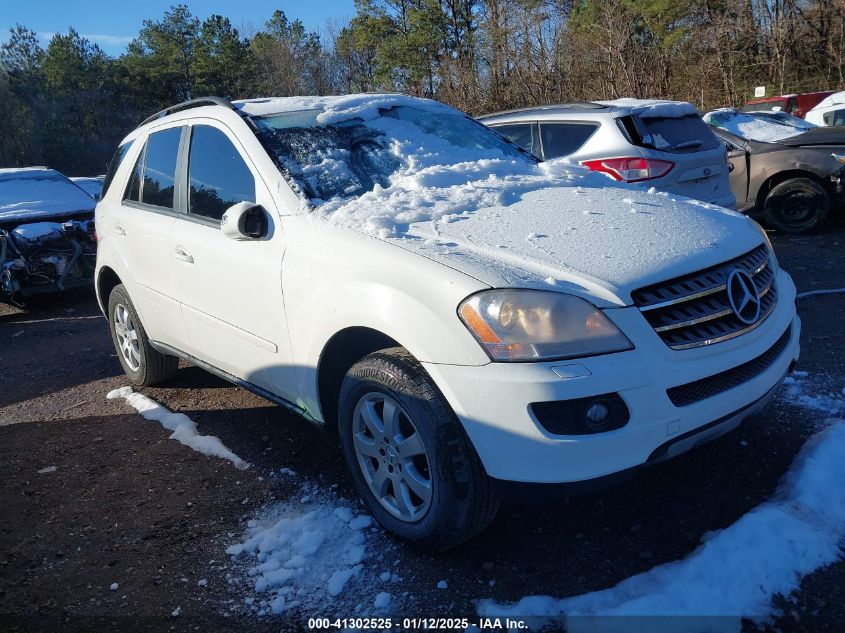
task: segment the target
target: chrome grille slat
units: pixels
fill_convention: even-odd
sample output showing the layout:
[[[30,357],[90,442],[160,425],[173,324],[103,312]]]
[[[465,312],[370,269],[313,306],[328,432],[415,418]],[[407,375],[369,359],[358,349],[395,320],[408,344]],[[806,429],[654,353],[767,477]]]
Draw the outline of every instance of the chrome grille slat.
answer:
[[[765,320],[773,310],[777,300],[773,269],[769,264],[769,255],[766,246],[762,245],[744,255],[714,267],[637,290],[632,293],[635,304],[660,337],[670,348],[678,350],[694,348],[729,340],[752,330]],[[753,278],[761,304],[759,319],[750,326],[736,317],[731,308],[726,289],[728,275],[735,269],[743,270]]]
[[[687,327],[725,316],[731,313],[732,309],[728,309],[695,319],[674,324],[655,328],[655,331],[660,332]]]

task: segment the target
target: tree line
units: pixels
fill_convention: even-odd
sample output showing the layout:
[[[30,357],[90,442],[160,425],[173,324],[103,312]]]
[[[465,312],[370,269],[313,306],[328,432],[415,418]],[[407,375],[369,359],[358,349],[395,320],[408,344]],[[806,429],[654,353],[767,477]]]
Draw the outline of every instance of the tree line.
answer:
[[[344,22],[330,22],[317,33],[277,10],[258,31],[241,33],[224,16],[213,15],[201,21],[184,5],[174,5],[158,20],[147,20],[124,54],[113,58],[71,28],[42,47],[35,32],[19,24],[0,49],[0,166],[46,164],[73,175],[102,173],[119,140],[143,118],[173,103],[208,94],[233,98],[389,90],[438,99],[473,114],[521,106],[626,96],[688,100],[703,108],[742,104],[759,84],[776,94],[845,87],[845,0],[356,0],[354,17]]]

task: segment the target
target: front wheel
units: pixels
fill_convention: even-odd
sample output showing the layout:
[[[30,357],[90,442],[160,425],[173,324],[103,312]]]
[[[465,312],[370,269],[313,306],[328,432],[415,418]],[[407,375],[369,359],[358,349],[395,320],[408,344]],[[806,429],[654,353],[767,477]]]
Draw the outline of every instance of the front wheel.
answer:
[[[354,365],[347,374],[341,388],[339,414],[341,446],[356,487],[374,517],[390,532],[424,549],[438,551],[454,547],[481,531],[495,516],[499,502],[478,457],[450,407],[419,363],[404,348],[392,348],[371,354]]]
[[[766,197],[762,214],[767,224],[784,233],[793,235],[809,233],[821,227],[827,219],[830,209],[829,195],[822,185],[809,178],[794,178],[781,183],[772,188]]]

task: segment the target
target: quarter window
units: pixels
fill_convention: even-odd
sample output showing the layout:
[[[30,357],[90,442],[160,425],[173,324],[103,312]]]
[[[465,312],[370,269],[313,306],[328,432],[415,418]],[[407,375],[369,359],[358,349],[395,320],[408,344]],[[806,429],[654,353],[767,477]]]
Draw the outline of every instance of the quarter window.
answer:
[[[220,130],[210,126],[198,125],[193,127],[189,159],[189,180],[190,184],[188,209],[190,214],[217,220],[221,219],[226,210],[233,205],[243,201],[254,202],[256,197],[255,179],[239,153],[227,136]]]
[[[540,123],[544,159],[548,160],[568,156],[580,149],[599,127],[595,124],[581,123]]]
[[[127,142],[120,146],[117,150],[110,162],[108,168],[101,192],[100,196],[101,200],[106,194],[120,165],[125,157],[129,149],[132,145],[132,142]]]
[[[143,176],[143,170],[144,158],[146,151],[146,145],[140,153],[137,159],[130,178],[124,198],[126,200],[137,202],[140,202],[141,188],[141,184]]]

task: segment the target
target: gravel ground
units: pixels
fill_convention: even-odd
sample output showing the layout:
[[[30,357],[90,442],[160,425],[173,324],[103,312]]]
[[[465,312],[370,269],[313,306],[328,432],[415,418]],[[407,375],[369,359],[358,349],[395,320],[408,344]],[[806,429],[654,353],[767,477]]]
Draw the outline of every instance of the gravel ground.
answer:
[[[229,600],[241,601],[225,577],[235,569],[223,551],[244,532],[247,522],[268,503],[298,499],[302,480],[350,500],[356,499],[334,440],[299,418],[187,364],[168,384],[143,391],[172,410],[186,413],[196,421],[202,434],[215,435],[253,467],[241,472],[224,460],[201,455],[170,439],[168,430],[135,414],[123,400],[106,400],[105,393],[125,384],[105,323],[87,291],[38,300],[27,312],[0,306],[0,572],[0,630],[296,630],[305,627],[302,617],[259,618],[241,609],[231,611]],[[777,400],[736,431],[677,460],[648,469],[628,483],[602,493],[539,505],[506,504],[489,530],[456,551],[436,556],[419,554],[381,535],[380,557],[402,576],[403,615],[452,616],[474,614],[473,600],[486,597],[508,602],[533,593],[566,596],[609,587],[630,576],[693,552],[705,532],[727,526],[770,496],[802,444],[819,424],[820,416]],[[845,322],[845,296],[803,298],[799,306],[804,325],[801,366],[818,385],[845,385],[842,326]],[[785,614],[770,627],[783,631],[841,631],[845,617],[845,564],[839,563],[806,577],[797,595],[781,602]],[[774,239],[782,266],[792,272],[800,291],[845,287],[845,233],[835,228],[819,236]],[[298,472],[299,479],[266,476],[283,466]],[[448,590],[436,589],[439,580],[448,580]]]

